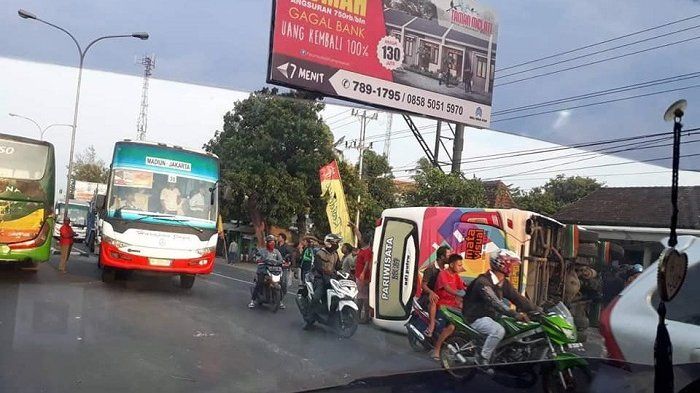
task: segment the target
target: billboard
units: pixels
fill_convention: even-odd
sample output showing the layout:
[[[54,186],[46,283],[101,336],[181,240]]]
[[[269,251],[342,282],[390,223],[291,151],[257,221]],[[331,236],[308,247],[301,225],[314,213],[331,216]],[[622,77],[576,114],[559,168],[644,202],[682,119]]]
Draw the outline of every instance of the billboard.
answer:
[[[268,72],[268,82],[368,104],[422,115],[477,127],[489,127],[490,120],[498,25],[494,11],[472,0],[274,0]]]
[[[107,190],[107,186],[106,184],[83,181],[74,181],[73,195],[73,199],[81,201],[90,202],[95,194],[99,194],[106,195]]]

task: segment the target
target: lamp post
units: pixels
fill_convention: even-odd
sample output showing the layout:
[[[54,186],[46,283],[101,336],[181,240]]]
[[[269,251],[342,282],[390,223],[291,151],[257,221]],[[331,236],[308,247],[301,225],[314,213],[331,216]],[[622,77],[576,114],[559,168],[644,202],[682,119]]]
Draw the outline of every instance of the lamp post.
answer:
[[[47,130],[53,127],[61,126],[68,127],[73,127],[73,125],[69,124],[56,123],[54,124],[49,125],[43,128],[34,120],[28,117],[20,115],[13,113],[9,113],[9,116],[21,118],[29,121],[33,123],[37,128],[40,134],[40,140],[42,140],[43,142],[44,135]]]
[[[61,31],[68,35],[76,45],[79,56],[79,69],[75,100],[69,159],[66,192],[65,201],[64,220],[67,218],[69,201],[69,194],[73,165],[73,160],[79,103],[82,74],[84,61],[86,55],[89,49],[96,43],[105,39],[122,38],[137,38],[146,41],[149,37],[148,33],[140,32],[130,34],[116,35],[111,35],[99,37],[93,40],[83,49],[75,37],[68,31],[61,27],[41,19],[35,15],[27,11],[20,9],[17,13],[21,18],[38,21]]]

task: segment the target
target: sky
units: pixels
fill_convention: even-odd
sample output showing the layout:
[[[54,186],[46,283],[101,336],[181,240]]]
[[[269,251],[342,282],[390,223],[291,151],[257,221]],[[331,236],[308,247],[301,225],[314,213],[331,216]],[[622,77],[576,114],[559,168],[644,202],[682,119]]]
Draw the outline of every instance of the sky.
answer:
[[[467,177],[477,176],[484,179],[501,178],[507,183],[526,189],[542,184],[549,178],[557,174],[593,176],[609,186],[666,186],[670,184],[670,169],[638,162],[632,160],[571,149],[532,156],[511,157],[503,160],[484,160],[483,156],[518,150],[550,148],[560,145],[488,130],[466,128],[464,158],[478,161],[464,164],[463,168]],[[6,114],[15,113],[30,117],[44,127],[54,123],[70,123],[72,119],[76,68],[7,58],[0,58],[0,86],[4,87],[0,92],[0,132],[38,138],[39,132],[32,122]],[[224,114],[233,108],[234,102],[248,97],[248,92],[155,79],[150,82],[147,140],[199,149],[222,127]],[[84,73],[75,151],[80,153],[92,144],[101,158],[110,162],[115,141],[136,137],[136,121],[139,110],[142,77],[88,69]],[[406,180],[413,174],[407,169],[412,169],[422,152],[410,133],[398,133],[407,128],[400,116],[393,115],[392,128],[397,134],[390,143],[389,157],[397,178]],[[351,107],[331,104],[322,113],[337,139],[351,140],[359,135],[359,120],[344,120]],[[58,190],[64,189],[70,137],[70,127],[53,127],[46,132],[45,139],[55,145]],[[369,122],[367,129],[368,140],[375,151],[383,153],[388,113],[379,112],[376,120]],[[700,172],[681,171],[680,178],[681,185],[700,185]],[[427,138],[434,129],[435,121],[417,118],[416,125],[425,130]],[[356,150],[344,149],[344,158],[355,163],[359,155]],[[604,167],[572,170],[568,169],[599,165]],[[569,158],[549,159],[563,155]],[[556,168],[546,169],[553,164]]]
[[[159,100],[156,86],[185,86],[180,84],[165,84],[166,80],[225,89],[209,101],[194,103],[194,107],[179,106],[198,117],[185,119],[188,126],[198,126],[196,143],[182,143],[193,147],[208,139],[221,122],[221,116],[241,95],[235,91],[249,92],[265,85],[271,6],[270,0],[153,1],[122,0],[118,2],[5,0],[0,10],[0,57],[28,62],[73,66],[77,65],[77,52],[68,37],[45,25],[19,18],[16,12],[20,7],[68,29],[83,43],[100,35],[148,31],[151,37],[148,41],[128,39],[101,42],[91,49],[85,62],[88,69],[138,76],[143,69],[133,61],[139,56],[154,53],[156,57],[155,81],[152,87],[150,125],[153,132],[168,132],[173,141],[193,136],[191,129],[164,120],[160,125],[170,129],[156,131],[155,106],[175,105],[167,94]],[[696,71],[700,40],[689,42],[551,76],[503,86],[498,85],[514,78],[499,78],[498,69],[517,63],[700,13],[700,3],[689,0],[650,1],[646,0],[603,1],[537,0],[522,2],[493,0],[481,2],[496,9],[499,20],[496,87],[494,94],[494,111],[538,102]],[[700,125],[700,108],[694,110],[694,103],[700,102],[698,88],[586,108],[564,110],[545,115],[507,121],[494,120],[492,129],[564,145],[575,143],[669,131],[672,127],[662,120],[662,114],[670,103],[680,98],[688,98],[689,106],[684,122],[687,129]],[[64,80],[56,81],[53,68],[21,66],[18,73],[2,75],[12,83],[23,75],[31,82],[48,79],[61,85],[52,89],[32,83],[20,86],[4,83],[0,98],[7,104],[0,107],[1,112],[29,112],[47,123],[70,122],[74,76],[67,72]],[[89,124],[89,116],[104,119],[107,110],[122,111],[119,118],[109,116],[109,123],[122,125],[112,135],[103,130],[100,138],[80,133],[78,147],[123,139],[126,130],[135,128],[140,90],[139,78],[126,79],[133,84],[117,98],[104,79],[90,86],[88,77],[84,82],[84,89],[97,89],[94,107],[84,97],[80,121]],[[524,138],[503,138],[491,131],[469,129],[467,133],[463,157],[543,146],[540,141]],[[407,166],[423,154],[410,134],[401,134],[392,143],[392,164],[398,168]],[[617,51],[579,60],[589,61],[669,42],[697,36],[700,29],[692,30]],[[344,110],[329,122],[335,135],[356,138],[359,126]],[[619,153],[638,160],[670,156],[670,147]],[[608,174],[606,184],[617,184],[630,175],[614,177],[627,166],[597,168],[599,174]],[[634,38],[644,38],[699,24],[700,18]],[[614,96],[609,98],[695,84],[697,79]],[[383,115],[369,126],[367,135],[384,134],[386,121]],[[415,121],[423,127],[429,145],[433,146],[432,121],[414,117]],[[700,170],[700,157],[682,159],[682,168]],[[498,170],[473,170],[465,173],[485,178],[496,177]],[[0,132],[21,127],[16,118],[10,124],[0,115]],[[407,128],[400,116],[393,116],[393,131]],[[700,152],[695,143],[683,146],[683,153]],[[587,166],[600,165],[602,159],[585,156]],[[19,95],[31,98],[28,106],[18,108]],[[375,148],[383,150],[382,141],[375,137]],[[556,173],[543,173],[530,178],[542,178]],[[106,160],[112,153],[98,149]],[[662,171],[655,167],[638,172]],[[480,168],[488,164],[476,163],[471,168]],[[518,170],[499,174],[514,175]],[[347,151],[348,159],[357,156]],[[61,107],[60,114],[50,111]]]

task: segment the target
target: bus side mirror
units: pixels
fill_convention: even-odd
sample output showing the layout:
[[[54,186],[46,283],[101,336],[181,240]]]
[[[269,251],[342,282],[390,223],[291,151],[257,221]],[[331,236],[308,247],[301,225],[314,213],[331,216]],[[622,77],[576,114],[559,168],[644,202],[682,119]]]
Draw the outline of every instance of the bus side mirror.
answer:
[[[211,189],[210,198],[210,205],[214,206],[215,198],[216,187],[215,187]]]
[[[106,207],[105,206],[106,197],[105,195],[97,194],[96,197],[95,203],[96,209],[101,216]]]

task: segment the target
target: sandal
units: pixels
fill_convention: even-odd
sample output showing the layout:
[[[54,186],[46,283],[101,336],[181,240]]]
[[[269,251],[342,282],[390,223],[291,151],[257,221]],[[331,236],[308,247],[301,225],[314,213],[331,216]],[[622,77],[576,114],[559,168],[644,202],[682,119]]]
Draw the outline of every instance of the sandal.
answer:
[[[431,329],[427,329],[423,332],[425,336],[429,338],[429,337],[433,337],[432,336],[434,332],[434,331],[429,330]]]
[[[431,359],[436,360],[434,361],[440,362],[441,360],[439,355],[435,355],[434,353],[431,353]]]

